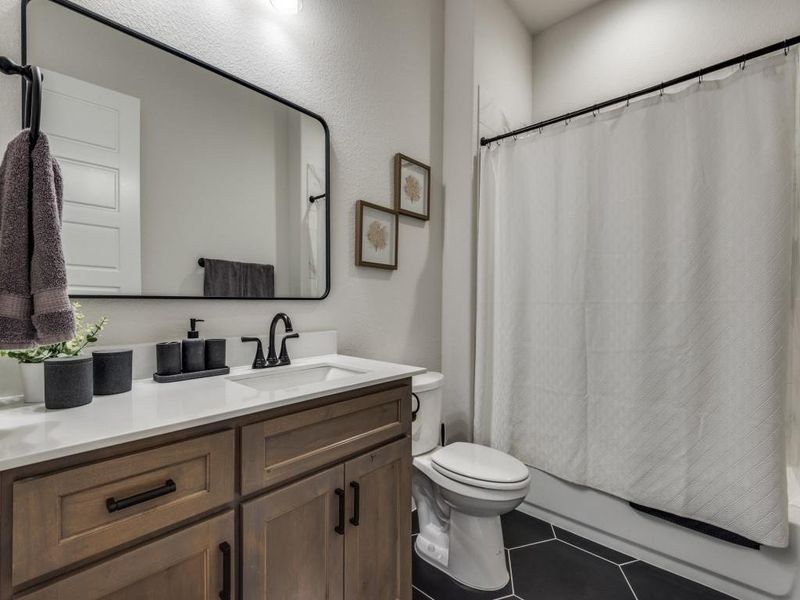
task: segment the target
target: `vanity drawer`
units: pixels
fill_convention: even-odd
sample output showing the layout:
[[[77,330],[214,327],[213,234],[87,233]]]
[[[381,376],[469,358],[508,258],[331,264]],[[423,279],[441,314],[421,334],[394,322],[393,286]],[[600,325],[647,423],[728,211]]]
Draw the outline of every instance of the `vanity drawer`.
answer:
[[[407,384],[395,388],[268,420],[243,427],[241,438],[241,485],[243,494],[248,494],[295,477],[363,450],[408,433],[411,421],[410,388]]]
[[[67,565],[93,556],[229,502],[234,498],[235,433],[231,430],[25,480],[13,483],[12,581],[17,585]]]
[[[235,598],[235,579],[232,575],[235,568],[235,523],[233,510],[152,541],[25,594],[13,597],[20,600],[198,600],[218,600],[223,597]],[[226,590],[227,595],[220,594],[221,590]]]

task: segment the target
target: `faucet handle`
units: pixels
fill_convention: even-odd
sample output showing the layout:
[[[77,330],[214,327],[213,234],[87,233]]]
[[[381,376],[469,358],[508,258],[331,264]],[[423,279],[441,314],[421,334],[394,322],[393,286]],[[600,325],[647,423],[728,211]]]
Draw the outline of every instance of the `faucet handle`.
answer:
[[[298,333],[289,333],[291,334],[284,335],[281,344],[280,354],[278,360],[278,365],[287,365],[291,364],[287,349],[286,344],[287,339],[295,339],[300,337]]]
[[[254,342],[257,344],[257,348],[256,353],[252,366],[253,369],[262,369],[267,366],[267,362],[264,356],[262,343],[260,339],[256,337],[241,337],[241,340],[243,343]]]

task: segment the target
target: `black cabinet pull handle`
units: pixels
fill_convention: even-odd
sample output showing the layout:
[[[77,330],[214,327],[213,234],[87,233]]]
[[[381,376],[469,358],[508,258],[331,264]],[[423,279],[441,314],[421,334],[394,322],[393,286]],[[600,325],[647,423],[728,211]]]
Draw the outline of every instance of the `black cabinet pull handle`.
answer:
[[[344,519],[345,521],[345,491],[340,488],[336,488],[335,493],[338,497],[338,525],[334,528],[335,532],[343,536],[345,532]]]
[[[354,491],[354,496],[353,515],[351,519],[350,518],[350,523],[355,526],[359,526],[360,510],[360,487],[359,482],[351,481],[349,485]]]
[[[172,479],[168,479],[162,486],[124,498],[117,500],[113,497],[106,499],[107,512],[111,513],[128,508],[135,505],[175,492],[177,488],[175,483]]]
[[[231,548],[230,544],[226,542],[222,542],[219,546],[223,559],[223,576],[222,589],[219,593],[220,600],[231,600],[231,578],[232,574],[231,563]]]

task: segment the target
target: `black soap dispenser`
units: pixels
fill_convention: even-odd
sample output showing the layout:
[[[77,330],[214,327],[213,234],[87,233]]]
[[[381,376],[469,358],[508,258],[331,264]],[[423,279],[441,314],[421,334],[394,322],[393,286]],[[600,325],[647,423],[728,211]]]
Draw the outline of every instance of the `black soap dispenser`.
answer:
[[[205,341],[199,337],[199,333],[196,329],[197,323],[204,322],[204,319],[190,318],[190,328],[187,334],[187,338],[182,341],[182,371],[185,373],[205,370]]]

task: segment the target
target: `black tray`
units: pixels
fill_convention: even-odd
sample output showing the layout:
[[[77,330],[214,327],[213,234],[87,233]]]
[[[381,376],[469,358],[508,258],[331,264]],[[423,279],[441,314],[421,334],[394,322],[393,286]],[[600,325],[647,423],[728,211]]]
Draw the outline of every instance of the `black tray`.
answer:
[[[168,383],[215,376],[230,374],[230,367],[226,366],[226,367],[193,372],[182,373],[171,375],[160,375],[156,373],[153,374],[153,380],[159,383]]]

